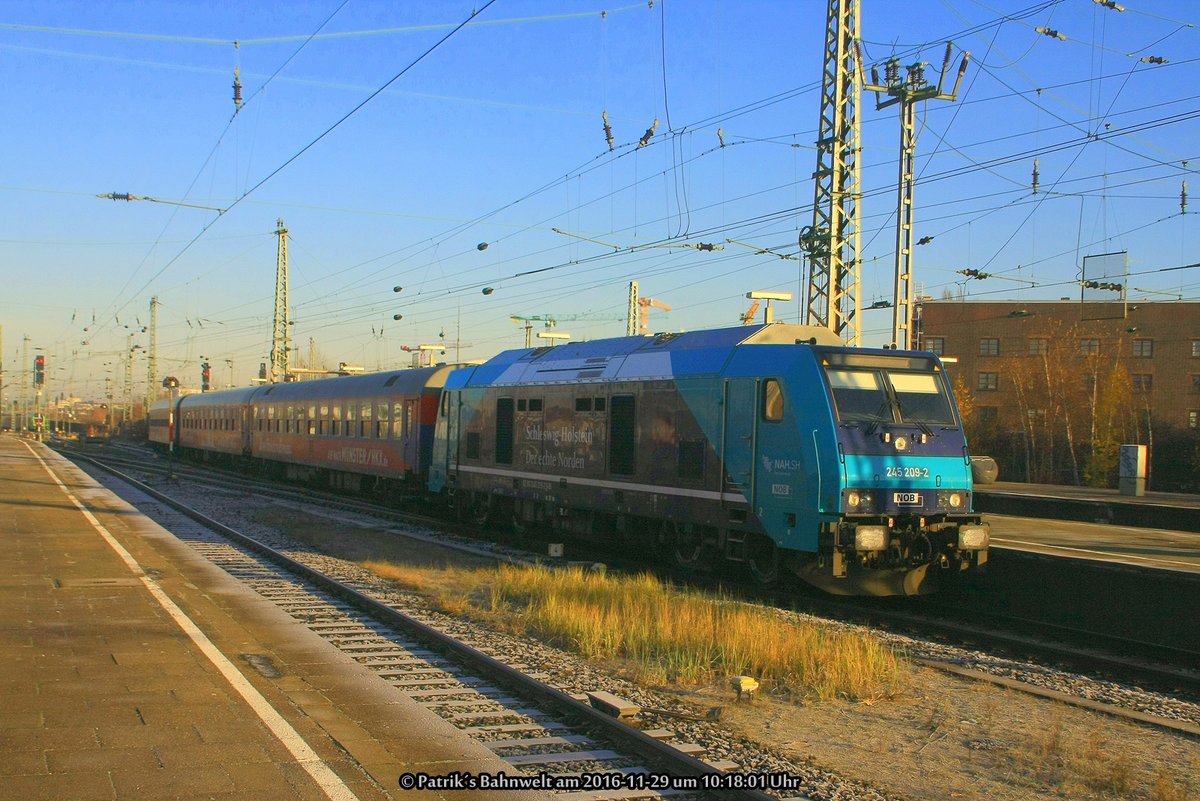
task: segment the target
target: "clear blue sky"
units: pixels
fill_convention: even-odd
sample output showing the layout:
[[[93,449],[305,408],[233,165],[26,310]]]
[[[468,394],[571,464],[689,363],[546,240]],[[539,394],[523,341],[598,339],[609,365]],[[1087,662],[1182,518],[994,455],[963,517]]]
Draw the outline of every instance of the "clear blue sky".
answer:
[[[0,186],[0,314],[7,387],[17,380],[23,336],[49,356],[49,389],[98,399],[129,341],[146,348],[150,296],[159,296],[159,371],[196,386],[202,355],[213,364],[215,384],[248,383],[270,351],[278,217],[289,228],[293,338],[303,359],[313,338],[324,362],[388,368],[408,363],[400,346],[458,340],[461,358],[483,358],[523,342],[509,315],[623,316],[629,279],[674,310],[654,313],[654,331],[737,325],[749,289],[799,291],[800,262],[755,252],[759,247],[794,256],[798,230],[810,224],[825,4],[817,0],[620,2],[499,0],[404,72],[487,0],[422,2],[181,3],[11,2],[0,3],[0,70],[7,78]],[[1187,0],[1128,0],[1122,13],[1090,1],[916,0],[910,4],[863,0],[861,29],[869,62],[925,60],[936,77],[948,38],[972,57],[958,100],[919,108],[916,237],[935,237],[916,251],[916,279],[927,295],[964,290],[970,299],[1077,297],[1080,260],[1087,254],[1129,251],[1131,298],[1200,298],[1200,271],[1167,269],[1198,261],[1195,210],[1180,215],[1180,187],[1200,163],[1199,7]],[[864,305],[891,298],[898,123],[896,108],[876,112],[870,93],[863,101]],[[624,334],[622,320],[561,321],[576,339]],[[890,311],[864,314],[864,345],[889,341]],[[169,202],[112,202],[96,194],[129,193]],[[234,118],[234,67],[240,69],[244,106]],[[957,271],[967,267],[998,276],[968,283]],[[663,244],[721,244],[724,250],[648,247]],[[137,350],[134,379],[145,382],[145,351]],[[610,154],[601,125],[606,110],[616,148]],[[779,316],[794,320],[803,303],[780,305]],[[635,145],[657,117],[659,127],[644,149]],[[1039,158],[1040,192],[1030,188],[1034,157]]]

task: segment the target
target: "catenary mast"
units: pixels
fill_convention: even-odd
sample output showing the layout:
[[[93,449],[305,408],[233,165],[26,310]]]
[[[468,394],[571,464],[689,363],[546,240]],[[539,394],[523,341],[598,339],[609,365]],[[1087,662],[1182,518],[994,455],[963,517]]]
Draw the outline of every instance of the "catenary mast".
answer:
[[[807,255],[809,268],[805,323],[827,327],[850,345],[859,346],[860,227],[860,140],[861,72],[857,46],[861,0],[829,0],[824,53],[820,118],[818,131],[813,224],[800,233],[800,247]]]

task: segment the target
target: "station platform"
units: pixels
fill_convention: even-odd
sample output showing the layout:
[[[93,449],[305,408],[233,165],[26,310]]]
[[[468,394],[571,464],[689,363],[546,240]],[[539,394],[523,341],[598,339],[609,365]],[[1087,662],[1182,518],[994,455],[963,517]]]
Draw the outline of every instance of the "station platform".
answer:
[[[0,530],[5,556],[0,581],[0,785],[4,799],[68,801],[178,799],[331,799],[346,801],[398,798],[414,801],[448,797],[445,791],[399,789],[401,773],[497,772],[512,768],[478,743],[407,698],[198,554],[45,446],[12,436],[0,436]],[[454,799],[522,799],[539,797],[518,792],[457,791]]]
[[[1149,491],[1140,496],[1122,494],[1116,489],[1009,482],[995,482],[975,485],[974,506],[976,511],[1064,520],[1109,523],[1125,526],[1169,529],[1187,532],[1200,532],[1200,495]]]

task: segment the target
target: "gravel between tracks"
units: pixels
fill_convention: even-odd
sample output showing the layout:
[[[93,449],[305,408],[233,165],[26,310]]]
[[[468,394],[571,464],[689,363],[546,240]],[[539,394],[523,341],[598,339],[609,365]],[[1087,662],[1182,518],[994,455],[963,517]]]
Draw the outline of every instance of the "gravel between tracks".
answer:
[[[620,665],[595,665],[531,639],[495,632],[432,610],[420,596],[400,591],[352,563],[369,558],[412,564],[482,564],[481,558],[399,538],[392,532],[403,527],[357,514],[303,508],[187,484],[169,490],[182,501],[397,607],[420,610],[438,626],[486,651],[521,655],[521,661],[574,693],[603,688],[648,707],[698,712],[719,704],[725,711],[719,723],[685,721],[664,716],[647,720],[647,728],[662,726],[708,748],[707,759],[731,759],[748,772],[783,771],[803,778],[803,792],[816,799],[877,801],[883,799],[1143,799],[1173,801],[1200,796],[1200,743],[1183,737],[915,666],[907,690],[900,698],[869,703],[828,702],[794,703],[762,696],[750,704],[736,703],[728,686],[644,688],[622,678]],[[914,656],[925,656],[1156,715],[1200,723],[1200,704],[1057,670],[1051,667],[886,633],[878,635]]]

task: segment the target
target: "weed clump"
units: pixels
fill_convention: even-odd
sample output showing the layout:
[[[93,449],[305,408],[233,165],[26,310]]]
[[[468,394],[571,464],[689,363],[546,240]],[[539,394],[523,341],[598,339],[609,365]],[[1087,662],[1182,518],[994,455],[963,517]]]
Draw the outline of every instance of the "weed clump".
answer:
[[[627,661],[632,675],[648,683],[706,684],[736,674],[753,675],[774,694],[796,698],[861,700],[895,696],[905,684],[903,663],[895,651],[869,635],[843,632],[816,623],[789,621],[775,611],[739,602],[727,596],[673,588],[650,575],[616,576],[576,569],[556,570],[505,565],[492,569],[423,570],[369,562],[366,568],[436,599],[454,598],[454,613],[483,614],[512,632],[529,634],[593,660]]]

